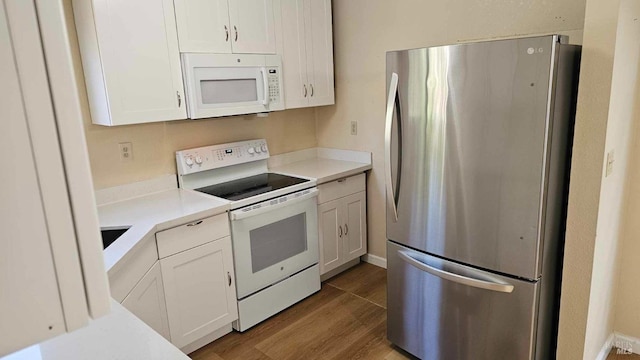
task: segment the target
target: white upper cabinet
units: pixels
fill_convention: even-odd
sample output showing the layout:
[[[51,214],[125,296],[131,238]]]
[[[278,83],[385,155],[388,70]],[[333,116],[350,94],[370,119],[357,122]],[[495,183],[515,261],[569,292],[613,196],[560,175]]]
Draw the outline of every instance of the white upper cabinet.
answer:
[[[231,53],[231,30],[229,24],[229,9],[227,0],[174,0],[178,31],[180,51],[185,52]]]
[[[285,108],[292,108],[328,105],[334,104],[334,78],[331,0],[277,0],[275,6],[278,40],[278,52],[282,55],[283,67],[283,76],[285,88]]]
[[[234,53],[254,53],[275,54],[276,50],[273,8],[273,0],[229,0],[229,12],[230,24],[233,28],[233,39],[232,48]]]
[[[104,125],[118,125],[184,119],[186,114],[173,0],[141,0],[131,1],[109,0],[73,0],[73,5],[93,123]]]
[[[276,54],[276,48],[274,21],[273,0],[175,0],[175,7],[180,47],[180,52],[236,53],[267,54]]]
[[[305,7],[309,8],[308,17],[309,21],[305,22],[305,28],[307,40],[307,44],[310,44],[311,51],[307,51],[308,56],[307,69],[310,87],[309,98],[309,104],[312,106],[330,105],[335,103],[334,96],[334,78],[333,55],[332,23],[331,4],[331,0],[304,0]]]

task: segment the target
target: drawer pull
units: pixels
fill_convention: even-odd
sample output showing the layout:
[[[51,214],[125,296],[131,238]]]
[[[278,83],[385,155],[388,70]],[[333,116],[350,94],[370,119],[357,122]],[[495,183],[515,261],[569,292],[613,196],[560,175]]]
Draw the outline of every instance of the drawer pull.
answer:
[[[342,226],[339,226],[338,230],[339,229],[338,235],[339,233],[339,238],[342,238],[343,233]]]
[[[232,282],[232,278],[229,271],[228,273],[227,271],[228,281],[228,286],[231,286]]]
[[[345,224],[345,228],[344,235],[347,235],[348,233],[348,226],[349,225]]]
[[[199,221],[188,224],[186,225],[189,227],[191,227],[199,225],[203,222],[203,220],[199,220]]]
[[[347,178],[343,178],[336,181],[339,183],[343,183],[346,182]]]

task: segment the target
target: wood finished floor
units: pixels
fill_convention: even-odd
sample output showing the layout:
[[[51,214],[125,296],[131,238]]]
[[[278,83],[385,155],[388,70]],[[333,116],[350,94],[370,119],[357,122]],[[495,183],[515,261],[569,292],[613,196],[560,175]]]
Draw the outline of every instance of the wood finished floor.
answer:
[[[640,355],[634,354],[618,354],[618,349],[614,348],[613,348],[609,354],[606,360],[640,360]]]
[[[363,263],[323,283],[321,291],[243,333],[234,332],[188,355],[195,360],[232,360],[341,359],[383,359],[388,360],[411,359],[409,355],[392,346],[386,339],[386,270],[366,263]]]
[[[352,359],[393,360],[412,359],[410,355],[392,346],[386,339],[386,270],[366,263],[363,263],[323,283],[321,291],[243,333],[234,332],[188,355],[194,360],[270,360],[303,359],[307,360],[322,359]],[[640,360],[640,355],[617,354],[614,348],[608,356],[606,360]]]

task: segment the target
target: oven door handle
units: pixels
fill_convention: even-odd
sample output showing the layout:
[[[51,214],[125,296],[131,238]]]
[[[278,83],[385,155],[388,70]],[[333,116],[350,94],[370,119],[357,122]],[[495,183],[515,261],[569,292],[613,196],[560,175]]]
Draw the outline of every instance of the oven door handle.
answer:
[[[309,199],[317,197],[319,191],[315,188],[310,190],[308,193],[299,195],[300,196],[295,197],[295,193],[287,195],[287,200],[273,205],[269,204],[269,201],[263,202],[261,207],[257,208],[253,208],[253,206],[242,209],[235,210],[230,212],[230,217],[232,221],[235,221],[262,214],[299,203]],[[249,208],[251,210],[244,210]],[[279,199],[277,198],[272,200]]]

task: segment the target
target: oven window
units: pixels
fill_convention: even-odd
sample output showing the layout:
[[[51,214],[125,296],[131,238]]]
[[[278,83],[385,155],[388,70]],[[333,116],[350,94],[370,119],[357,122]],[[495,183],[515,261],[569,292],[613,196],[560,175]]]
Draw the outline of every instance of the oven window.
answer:
[[[306,213],[302,213],[264,226],[250,231],[250,242],[251,252],[252,272],[255,273],[296,255],[305,252],[307,248]]]
[[[201,80],[200,85],[203,104],[228,104],[241,102],[258,101],[257,86],[257,81],[254,77],[247,79],[208,80]]]

